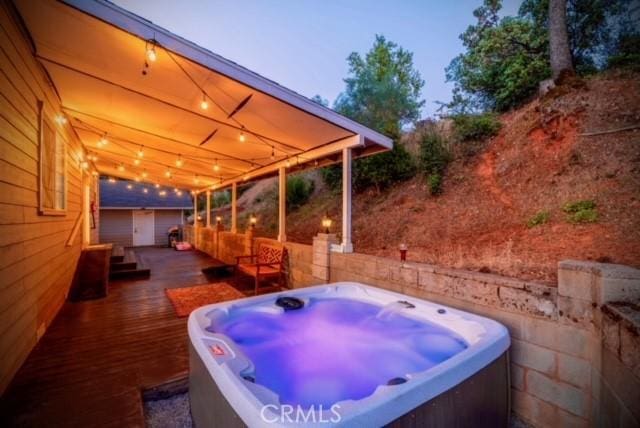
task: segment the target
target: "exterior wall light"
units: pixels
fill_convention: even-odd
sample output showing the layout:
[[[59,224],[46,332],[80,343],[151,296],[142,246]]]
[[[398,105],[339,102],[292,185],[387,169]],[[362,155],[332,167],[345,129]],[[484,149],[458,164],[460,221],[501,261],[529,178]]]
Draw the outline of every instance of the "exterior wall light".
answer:
[[[326,213],[322,219],[321,223],[323,228],[324,228],[324,233],[329,234],[330,232],[330,228],[332,224],[332,220],[328,215],[328,213]]]

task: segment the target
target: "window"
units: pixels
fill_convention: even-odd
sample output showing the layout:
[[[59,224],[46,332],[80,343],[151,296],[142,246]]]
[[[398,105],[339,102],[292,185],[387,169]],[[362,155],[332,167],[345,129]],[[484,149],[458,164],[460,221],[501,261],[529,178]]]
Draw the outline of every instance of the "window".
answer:
[[[40,214],[45,215],[66,215],[66,145],[60,134],[58,133],[54,124],[44,113],[43,103],[39,102],[40,127],[39,140],[39,204]]]

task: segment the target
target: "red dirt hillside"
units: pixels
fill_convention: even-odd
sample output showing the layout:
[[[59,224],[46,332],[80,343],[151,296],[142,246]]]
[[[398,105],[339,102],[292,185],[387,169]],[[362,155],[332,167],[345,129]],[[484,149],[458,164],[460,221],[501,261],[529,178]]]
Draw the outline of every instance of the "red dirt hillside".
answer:
[[[555,92],[500,117],[503,126],[498,136],[487,142],[479,154],[469,159],[457,159],[449,166],[444,183],[444,193],[436,198],[428,194],[423,177],[417,177],[379,195],[371,192],[354,196],[354,244],[357,252],[398,257],[397,245],[404,242],[409,246],[408,260],[483,271],[547,282],[555,282],[557,262],[569,258],[597,260],[640,266],[640,128],[607,133],[600,132],[633,127],[640,124],[640,80],[638,74],[601,74],[574,88],[557,88]],[[339,197],[321,189],[314,196],[312,202],[288,216],[288,237],[293,241],[309,243],[318,229],[320,219],[326,210],[338,221],[340,212]],[[565,204],[580,200],[594,200],[598,214],[598,222],[589,224],[570,224],[562,208]],[[528,229],[527,221],[538,212],[548,210],[551,216],[546,224]]]

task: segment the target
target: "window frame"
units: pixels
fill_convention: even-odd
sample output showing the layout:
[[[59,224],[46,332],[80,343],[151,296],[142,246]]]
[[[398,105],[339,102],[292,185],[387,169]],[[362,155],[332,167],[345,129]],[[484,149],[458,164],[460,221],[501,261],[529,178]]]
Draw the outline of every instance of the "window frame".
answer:
[[[39,214],[45,216],[66,216],[68,204],[67,197],[67,188],[68,184],[67,173],[67,145],[66,141],[59,132],[53,120],[45,114],[44,102],[38,99],[38,200],[38,204]],[[55,146],[54,151],[54,164],[57,164],[57,156],[58,144],[61,144],[62,150],[63,201],[63,208],[52,208],[44,206],[44,194],[45,196],[43,177],[44,161],[44,143],[45,124],[53,130],[54,142]],[[54,202],[57,198],[55,184],[54,185]],[[57,180],[58,171],[54,172],[55,180]]]

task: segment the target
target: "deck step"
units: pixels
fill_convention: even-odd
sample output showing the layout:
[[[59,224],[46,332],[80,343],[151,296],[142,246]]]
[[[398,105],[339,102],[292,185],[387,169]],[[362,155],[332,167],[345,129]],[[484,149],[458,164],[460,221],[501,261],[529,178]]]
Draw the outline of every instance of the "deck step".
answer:
[[[120,263],[124,261],[125,252],[123,247],[114,245],[112,249],[110,260],[111,263]]]
[[[150,276],[150,269],[143,265],[138,258],[134,250],[130,248],[122,249],[122,261],[118,262],[111,262],[109,277],[110,280],[132,279],[148,279]]]
[[[110,267],[110,272],[116,271],[129,270],[133,270],[137,269],[137,262],[135,261],[132,262],[128,261],[124,261],[120,262],[111,262]]]
[[[109,275],[110,280],[131,279],[148,279],[150,276],[150,268],[137,268],[135,269],[128,269],[111,271]]]

